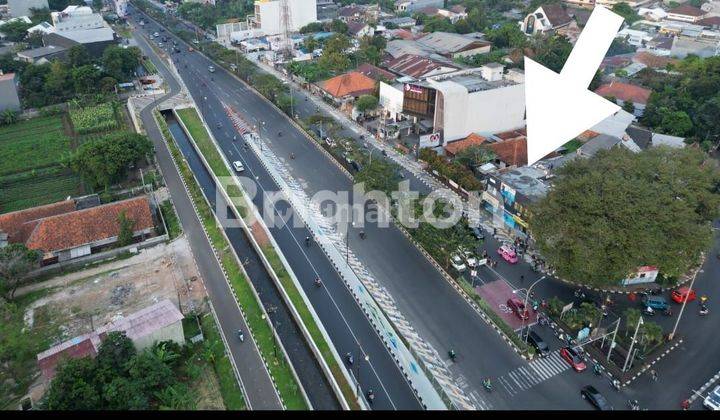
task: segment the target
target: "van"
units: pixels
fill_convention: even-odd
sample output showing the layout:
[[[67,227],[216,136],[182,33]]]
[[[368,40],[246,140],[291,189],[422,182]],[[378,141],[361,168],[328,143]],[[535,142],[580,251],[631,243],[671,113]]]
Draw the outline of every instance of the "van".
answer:
[[[530,331],[527,337],[528,342],[537,352],[538,356],[543,357],[547,357],[550,352],[548,345],[544,341],[535,331]]]
[[[642,300],[642,302],[645,307],[649,307],[655,310],[659,310],[663,311],[667,309],[669,305],[666,299],[660,296],[645,296]]]

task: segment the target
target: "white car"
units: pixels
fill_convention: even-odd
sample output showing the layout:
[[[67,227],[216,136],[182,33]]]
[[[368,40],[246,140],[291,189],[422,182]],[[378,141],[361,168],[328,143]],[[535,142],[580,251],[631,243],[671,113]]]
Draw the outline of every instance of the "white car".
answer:
[[[720,385],[718,385],[709,393],[703,401],[703,406],[708,409],[715,411],[720,410]]]
[[[456,271],[461,272],[465,271],[466,267],[462,259],[459,255],[456,254],[451,256],[451,264]]]
[[[238,172],[242,172],[245,170],[243,164],[239,161],[234,161],[233,164],[234,169]]]
[[[476,257],[472,252],[468,251],[464,251],[463,254],[465,261],[470,268],[474,268],[478,265],[478,261]]]

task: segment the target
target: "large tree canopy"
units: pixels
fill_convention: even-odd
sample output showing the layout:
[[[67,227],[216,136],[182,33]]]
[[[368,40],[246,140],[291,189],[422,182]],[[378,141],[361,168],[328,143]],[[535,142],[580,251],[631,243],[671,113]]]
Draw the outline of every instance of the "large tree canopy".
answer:
[[[553,190],[532,208],[530,228],[540,251],[562,278],[590,285],[616,285],[641,265],[658,265],[663,276],[671,278],[684,273],[697,262],[701,253],[709,247],[711,239],[710,221],[717,216],[720,197],[717,192],[717,185],[720,175],[716,166],[703,152],[695,148],[675,149],[659,147],[636,154],[621,147],[599,153],[593,159],[577,159],[561,169]]]

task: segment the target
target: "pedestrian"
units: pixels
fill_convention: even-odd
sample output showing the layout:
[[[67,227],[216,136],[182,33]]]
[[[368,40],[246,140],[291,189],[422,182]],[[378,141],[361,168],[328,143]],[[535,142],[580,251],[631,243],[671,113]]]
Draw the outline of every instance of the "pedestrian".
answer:
[[[650,372],[651,376],[653,381],[657,381],[658,377],[658,375],[657,373],[653,368]]]
[[[681,404],[682,409],[686,411],[687,410],[690,408],[690,403],[689,399],[685,399]]]
[[[524,282],[524,275],[520,275],[520,279],[523,284]]]

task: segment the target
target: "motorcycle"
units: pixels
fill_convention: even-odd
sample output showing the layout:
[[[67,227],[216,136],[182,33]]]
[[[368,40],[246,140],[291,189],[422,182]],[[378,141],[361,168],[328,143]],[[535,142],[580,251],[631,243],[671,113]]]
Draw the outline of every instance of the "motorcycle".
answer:
[[[366,394],[368,402],[371,404],[373,403],[375,396],[375,395],[371,388]]]
[[[483,386],[487,392],[492,392],[492,384],[489,378],[485,378],[487,379],[483,380]]]
[[[347,353],[346,356],[346,360],[349,365],[353,365],[354,360],[352,355],[351,353]]]
[[[240,330],[237,331],[238,339],[242,342],[244,342],[244,335],[242,331]]]
[[[707,306],[703,305],[700,307],[699,314],[702,316],[704,316],[708,314],[709,312],[709,310]]]
[[[654,316],[656,312],[650,307],[645,307],[645,309],[643,309],[642,314],[648,316]]]
[[[311,244],[311,239],[308,235],[305,239],[306,247],[309,247]]]
[[[452,361],[455,362],[456,360],[456,352],[455,354],[454,350],[450,350],[448,353],[449,356]]]
[[[314,281],[316,287],[321,287],[322,285],[322,283],[319,277],[317,279],[316,277],[315,283]]]
[[[628,407],[633,411],[638,411],[640,410],[640,406],[638,401],[636,400],[628,400]]]
[[[602,369],[600,365],[599,364],[595,364],[593,368],[593,372],[596,376],[600,376],[602,373]]]

